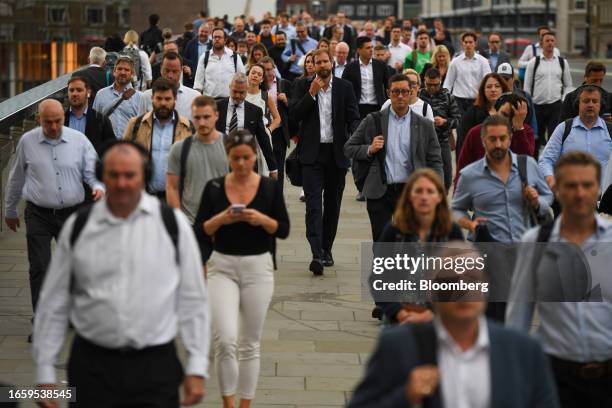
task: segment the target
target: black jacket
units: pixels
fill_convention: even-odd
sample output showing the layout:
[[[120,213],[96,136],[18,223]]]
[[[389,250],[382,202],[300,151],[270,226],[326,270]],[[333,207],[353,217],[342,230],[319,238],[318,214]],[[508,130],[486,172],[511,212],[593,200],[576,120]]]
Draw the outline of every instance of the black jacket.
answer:
[[[268,51],[269,56],[273,59],[276,66],[279,72],[283,78],[285,77],[291,64],[292,63],[286,63],[282,58],[282,54],[284,51],[284,47],[274,46],[269,48]]]
[[[86,116],[86,121],[85,134],[92,144],[99,156],[101,155],[101,151],[105,144],[112,140],[116,140],[110,119],[92,108],[88,108]],[[70,117],[70,111],[68,108],[65,112],[65,126],[69,127]]]
[[[256,136],[259,145],[266,161],[269,171],[277,171],[277,166],[270,141],[263,122],[263,112],[259,107],[247,101],[244,101],[244,128],[249,130],[252,134]],[[219,115],[219,117],[216,123],[216,127],[219,132],[226,133],[226,127],[228,110],[229,98],[224,98],[217,103]]]
[[[289,107],[280,101],[277,101],[277,107],[281,120],[281,126],[273,132],[272,136],[273,140],[277,137],[281,137],[285,142],[287,147],[290,146],[290,139],[292,134],[292,130],[295,132],[297,128],[294,119],[290,116]],[[292,84],[290,81],[277,77],[277,92],[286,94],[288,101],[291,101]]]
[[[298,146],[299,152],[299,159],[302,164],[312,164],[316,162],[319,154],[321,127],[317,100],[310,95],[309,90],[314,77],[308,77],[294,82],[293,93],[290,104],[291,116],[299,120],[299,142]],[[360,117],[358,107],[352,87],[349,82],[333,76],[332,83],[332,122],[334,155],[337,168],[348,169],[349,163],[343,152],[343,148],[349,136],[358,126]]]
[[[355,46],[355,42],[356,38],[355,38],[353,29],[349,26],[345,25],[344,30],[342,41],[348,44],[350,49],[353,50]],[[331,40],[332,36],[332,29],[336,26],[329,26],[324,29],[323,33],[323,37]]]
[[[156,26],[150,26],[149,28],[140,34],[140,41],[141,49],[148,53],[149,55],[155,50],[157,46],[163,44],[162,31]]]
[[[90,65],[84,68],[73,73],[72,77],[78,76],[83,77],[87,80],[90,86],[91,92],[89,99],[90,103],[89,106],[92,106],[93,102],[98,91],[103,88],[113,84],[114,80],[114,76],[109,72],[107,76],[107,70],[102,67]]]
[[[435,126],[439,141],[444,141],[448,140],[451,130],[457,128],[461,119],[461,113],[457,104],[454,98],[447,89],[443,88],[436,94],[432,95],[423,87],[419,92],[419,98],[425,101],[432,107],[433,111],[434,117],[439,116],[447,119],[447,123],[443,126]]]
[[[386,64],[376,59],[372,59],[372,66],[374,81],[376,100],[378,105],[382,106],[387,99],[386,91],[389,77],[389,72]],[[349,81],[352,84],[357,103],[359,103],[362,91],[360,65],[360,60],[357,59],[349,63],[348,63],[342,75],[342,79]]]
[[[562,105],[560,114],[559,123],[560,123],[568,119],[576,117],[579,113],[578,108],[578,104],[576,103],[578,95],[578,88],[566,95]],[[600,116],[602,116],[606,113],[612,113],[612,94],[608,93],[607,91],[603,90],[600,111]]]

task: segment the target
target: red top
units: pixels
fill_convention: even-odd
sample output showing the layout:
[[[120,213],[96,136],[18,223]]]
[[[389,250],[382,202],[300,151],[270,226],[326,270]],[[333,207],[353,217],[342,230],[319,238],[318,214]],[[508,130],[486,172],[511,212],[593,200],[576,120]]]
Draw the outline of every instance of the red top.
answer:
[[[461,151],[457,160],[457,169],[454,183],[456,188],[461,169],[478,160],[485,156],[485,150],[480,135],[482,124],[478,124],[470,129],[466,136],[462,146]],[[514,154],[523,154],[533,156],[535,148],[535,142],[534,131],[528,124],[524,124],[524,129],[513,132],[510,149]]]

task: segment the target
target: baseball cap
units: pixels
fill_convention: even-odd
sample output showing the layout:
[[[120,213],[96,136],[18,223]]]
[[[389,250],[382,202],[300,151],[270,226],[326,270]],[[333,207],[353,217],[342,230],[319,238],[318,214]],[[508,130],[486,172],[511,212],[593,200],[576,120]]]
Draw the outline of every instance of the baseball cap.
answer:
[[[502,76],[509,77],[513,77],[514,75],[514,71],[512,66],[508,63],[501,63],[497,68],[497,73],[501,75]]]

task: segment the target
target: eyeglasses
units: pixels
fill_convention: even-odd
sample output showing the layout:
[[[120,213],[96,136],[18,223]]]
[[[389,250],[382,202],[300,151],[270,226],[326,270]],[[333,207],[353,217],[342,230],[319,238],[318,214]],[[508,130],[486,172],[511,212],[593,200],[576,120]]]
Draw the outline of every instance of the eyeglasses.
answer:
[[[400,95],[405,96],[410,94],[411,90],[409,89],[394,89],[389,92],[394,96],[398,96]]]
[[[426,87],[431,88],[436,88],[441,86],[441,82],[435,83],[429,83],[427,82],[425,83]]]
[[[502,42],[499,40],[493,40],[488,42],[491,42],[489,43],[498,44]]]

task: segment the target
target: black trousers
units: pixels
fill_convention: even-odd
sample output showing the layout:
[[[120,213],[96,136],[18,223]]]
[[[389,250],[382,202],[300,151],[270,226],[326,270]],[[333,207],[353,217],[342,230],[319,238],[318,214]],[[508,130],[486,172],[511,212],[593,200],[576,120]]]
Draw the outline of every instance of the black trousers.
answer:
[[[448,192],[451,186],[452,182],[452,156],[448,139],[440,141],[439,142],[441,150],[441,155],[443,164],[444,182],[445,187],[447,192]]]
[[[321,258],[323,251],[331,251],[336,234],[339,220],[342,197],[345,185],[345,180],[347,169],[337,167],[332,143],[320,144],[318,160],[313,164],[302,166],[303,178],[303,185],[306,201],[306,213],[305,218],[307,239],[311,247],[313,257]]]
[[[285,161],[288,147],[286,142],[282,134],[282,131],[275,131],[272,136],[272,145],[273,151],[277,165],[278,171],[278,185],[282,192],[284,188],[285,165]]]
[[[174,342],[163,345],[151,347],[140,350],[117,350],[100,347],[76,335],[73,342],[67,369],[68,382],[71,387],[76,387],[76,402],[70,404],[70,407],[81,408],[179,408],[179,387],[183,379],[183,369],[177,357]]]
[[[591,408],[603,408],[612,407],[612,376],[611,374],[598,378],[591,378],[587,379],[574,372],[568,371],[563,361],[552,356],[548,356],[550,357],[559,397],[562,408],[588,407]]]
[[[455,99],[460,110],[462,115],[464,115],[470,107],[474,104],[475,100],[476,99],[456,97],[455,95],[454,99]]]
[[[534,104],[534,105],[538,127],[538,134],[536,139],[534,156],[537,160],[540,148],[546,145],[547,140],[546,135],[550,138],[554,130],[559,123],[559,113],[561,109],[562,101],[558,101],[551,104],[546,104],[540,105]]]
[[[33,311],[35,312],[41,289],[44,279],[51,257],[51,243],[52,239],[57,239],[65,220],[79,207],[77,206],[59,210],[46,209],[38,206],[32,203],[28,202],[25,208],[24,215],[26,227],[26,235],[28,255],[31,296]]]
[[[391,219],[398,200],[404,188],[405,183],[389,184],[385,193],[380,199],[367,199],[366,205],[371,225],[372,234],[372,238],[374,242],[378,241],[385,226]]]
[[[374,112],[379,111],[381,107],[380,105],[360,104],[358,106],[360,114],[360,119],[361,119],[365,118],[368,114]]]

